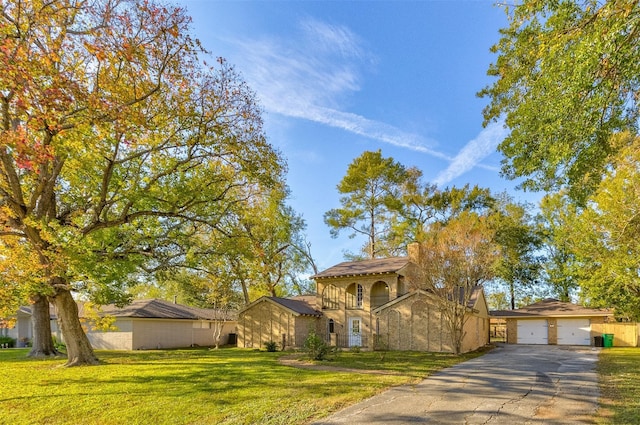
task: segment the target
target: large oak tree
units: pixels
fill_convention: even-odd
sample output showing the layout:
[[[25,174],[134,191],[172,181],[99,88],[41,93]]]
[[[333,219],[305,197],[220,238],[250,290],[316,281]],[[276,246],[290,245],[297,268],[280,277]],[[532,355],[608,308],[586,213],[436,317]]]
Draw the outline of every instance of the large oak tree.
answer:
[[[218,232],[225,217],[265,190],[282,190],[283,161],[264,138],[260,113],[252,93],[222,58],[209,65],[202,62],[203,51],[190,35],[190,20],[181,9],[157,5],[149,1],[105,0],[17,0],[2,3],[0,26],[0,270],[3,280],[11,280],[31,296],[35,310],[41,312],[37,331],[42,332],[32,354],[51,354],[48,305],[49,300],[55,306],[67,347],[69,365],[92,364],[97,361],[81,327],[72,291],[81,291],[90,296],[116,298],[127,281],[144,279],[139,273],[155,271],[181,263],[193,242],[203,234]]]

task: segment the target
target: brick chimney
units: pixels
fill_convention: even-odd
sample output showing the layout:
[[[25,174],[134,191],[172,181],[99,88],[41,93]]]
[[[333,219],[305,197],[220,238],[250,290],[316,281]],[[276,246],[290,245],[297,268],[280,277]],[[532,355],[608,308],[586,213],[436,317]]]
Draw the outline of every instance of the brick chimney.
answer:
[[[407,245],[407,250],[408,256],[410,261],[417,265],[420,265],[423,257],[423,245],[417,242],[412,242]]]

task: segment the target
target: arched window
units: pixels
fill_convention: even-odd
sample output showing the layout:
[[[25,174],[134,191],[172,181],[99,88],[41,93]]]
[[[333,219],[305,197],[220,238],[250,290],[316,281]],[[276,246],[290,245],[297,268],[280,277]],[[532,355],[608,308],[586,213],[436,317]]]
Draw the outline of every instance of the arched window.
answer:
[[[328,331],[330,334],[335,333],[335,323],[333,319],[329,319],[328,322]]]
[[[363,288],[360,284],[353,283],[348,286],[346,294],[346,309],[363,309],[363,301],[364,297]]]
[[[383,305],[389,301],[389,287],[385,282],[379,281],[372,286],[371,291],[371,307],[372,309],[379,306]]]
[[[339,308],[338,301],[338,290],[335,285],[331,284],[324,288],[322,298],[322,308],[328,310],[333,310]]]

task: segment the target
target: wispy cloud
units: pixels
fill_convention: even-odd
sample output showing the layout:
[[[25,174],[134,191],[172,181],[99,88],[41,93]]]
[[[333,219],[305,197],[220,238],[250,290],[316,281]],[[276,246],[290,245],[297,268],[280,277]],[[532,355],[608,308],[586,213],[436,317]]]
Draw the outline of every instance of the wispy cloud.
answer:
[[[448,167],[439,174],[434,181],[439,187],[447,184],[457,177],[478,166],[481,161],[495,151],[499,143],[508,135],[508,131],[501,122],[489,124],[477,137],[466,144],[452,160]],[[494,168],[484,166],[483,168],[493,169]]]
[[[287,40],[271,37],[258,40],[235,40],[234,44],[238,51],[237,59],[246,79],[257,92],[265,109],[269,112],[313,121],[396,146],[424,153],[446,160],[452,159],[430,148],[435,142],[415,134],[408,133],[388,124],[370,119],[354,113],[344,112],[342,105],[349,95],[359,90],[364,67],[375,66],[376,59],[364,46],[364,42],[347,27],[330,24],[309,18],[300,22],[298,36]]]
[[[242,70],[245,78],[258,94],[264,108],[271,113],[308,120],[343,130],[395,146],[426,154],[450,162],[449,166],[437,177],[436,182],[440,185],[445,184],[476,166],[492,170],[496,168],[483,165],[479,162],[492,152],[507,133],[500,125],[490,125],[471,141],[454,157],[434,149],[436,141],[422,136],[404,131],[394,126],[346,111],[344,105],[350,95],[360,90],[365,67],[375,66],[377,58],[367,50],[366,44],[360,37],[345,26],[331,24],[310,18],[299,21],[297,34],[287,39],[270,36],[259,39],[236,39],[231,41],[236,51],[234,60]]]

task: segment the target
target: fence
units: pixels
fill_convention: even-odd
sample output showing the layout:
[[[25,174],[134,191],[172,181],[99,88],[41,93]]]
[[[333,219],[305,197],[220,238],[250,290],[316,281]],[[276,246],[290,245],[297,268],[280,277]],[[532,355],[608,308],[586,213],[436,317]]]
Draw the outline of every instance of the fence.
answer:
[[[326,341],[330,345],[335,346],[341,348],[346,348],[356,346],[363,348],[369,348],[369,341],[368,335],[361,334],[357,342],[358,338],[351,337],[347,334],[342,334],[337,333],[333,334],[330,334]]]
[[[490,325],[490,342],[506,342],[507,328],[506,324],[506,320],[502,319],[492,319]]]
[[[613,323],[595,323],[591,325],[592,334],[614,334],[613,347],[638,347],[640,339],[640,323],[627,323],[615,322]]]

